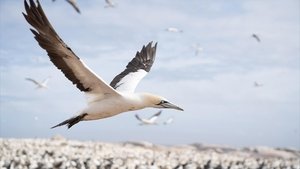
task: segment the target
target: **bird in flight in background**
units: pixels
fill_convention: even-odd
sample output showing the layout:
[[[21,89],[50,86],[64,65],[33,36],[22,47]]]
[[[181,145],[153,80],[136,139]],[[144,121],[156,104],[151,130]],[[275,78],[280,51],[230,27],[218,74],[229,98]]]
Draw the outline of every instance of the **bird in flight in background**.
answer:
[[[170,27],[164,30],[167,30],[165,31],[176,33],[181,33],[184,31],[182,30],[174,27]]]
[[[156,113],[149,118],[145,119],[146,118],[140,118],[136,113],[135,116],[137,119],[138,120],[141,122],[140,125],[157,125],[158,123],[156,121],[160,115],[162,111],[160,109],[160,111]]]
[[[133,93],[136,87],[140,81],[150,70],[155,59],[157,43],[153,46],[151,41],[148,45],[142,47],[141,51],[137,52],[135,57],[129,62],[124,71],[116,76],[109,85],[100,77],[87,67],[81,59],[73,52],[71,48],[66,45],[56,32],[48,20],[38,0],[37,1],[37,5],[33,0],[29,0],[30,5],[24,0],[24,2],[26,13],[22,13],[27,21],[34,29],[30,29],[39,44],[47,53],[54,65],[64,73],[65,77],[69,79],[76,87],[87,95],[87,106],[76,114],[76,115],[52,127],[53,128],[65,125],[69,128],[81,121],[94,120],[111,117],[124,112],[142,109],[149,107],[158,108],[169,108],[183,111],[183,109],[171,103],[163,97],[149,93]]]
[[[262,83],[258,83],[256,80],[254,83],[254,87],[262,87],[264,85]]]
[[[106,4],[105,8],[114,8],[115,6],[115,2],[114,4],[113,0],[105,0]]]
[[[49,87],[47,85],[50,78],[51,77],[49,77],[45,79],[41,82],[36,81],[35,79],[30,78],[26,78],[24,79],[32,82],[37,86],[36,89],[46,89]]]
[[[75,12],[81,13],[76,1],[77,0],[65,0],[77,11]],[[52,0],[53,2],[56,0]]]
[[[203,50],[203,48],[198,44],[194,44],[193,43],[192,48],[194,48],[195,52],[195,56],[199,55]]]
[[[256,34],[252,34],[252,36],[255,40],[256,39],[257,42],[261,42],[261,41],[258,35]]]

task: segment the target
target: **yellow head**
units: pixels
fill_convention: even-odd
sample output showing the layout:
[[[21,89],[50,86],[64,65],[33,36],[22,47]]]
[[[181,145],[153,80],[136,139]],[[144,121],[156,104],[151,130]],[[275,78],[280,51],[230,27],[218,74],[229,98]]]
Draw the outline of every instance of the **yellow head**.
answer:
[[[156,95],[148,93],[141,93],[139,94],[142,101],[145,106],[146,107],[163,108],[175,109],[178,110],[183,111],[183,109],[179,107],[174,104],[170,103],[168,100],[163,97]]]

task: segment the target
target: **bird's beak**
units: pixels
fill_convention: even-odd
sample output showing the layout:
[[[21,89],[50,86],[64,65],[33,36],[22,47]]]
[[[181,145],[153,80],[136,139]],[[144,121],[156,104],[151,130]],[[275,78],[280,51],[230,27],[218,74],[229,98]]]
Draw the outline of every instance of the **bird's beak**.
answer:
[[[164,108],[177,109],[175,110],[185,111],[183,109],[173,104],[168,102],[169,103],[164,103],[160,105],[163,106]]]

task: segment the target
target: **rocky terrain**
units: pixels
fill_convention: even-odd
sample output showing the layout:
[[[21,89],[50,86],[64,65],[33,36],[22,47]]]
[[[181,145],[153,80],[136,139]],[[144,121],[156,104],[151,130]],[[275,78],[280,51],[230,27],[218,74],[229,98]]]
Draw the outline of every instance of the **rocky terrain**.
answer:
[[[234,148],[210,145],[195,144],[180,146],[167,146],[155,145],[145,142],[134,142],[112,143],[81,141],[68,140],[61,137],[55,137],[51,139],[0,139],[0,168],[70,168],[93,169],[185,169],[282,169],[300,169],[300,151],[298,150],[272,148],[264,147],[242,148],[238,149]]]

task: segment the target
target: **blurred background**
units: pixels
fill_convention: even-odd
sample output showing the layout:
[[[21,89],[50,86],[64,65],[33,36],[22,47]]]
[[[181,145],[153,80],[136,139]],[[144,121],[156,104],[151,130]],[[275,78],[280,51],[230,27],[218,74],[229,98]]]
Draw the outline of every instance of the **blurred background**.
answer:
[[[49,129],[54,125],[70,117],[86,105],[85,97],[50,61],[45,51],[40,48],[29,30],[30,26],[23,17],[24,2],[19,0],[0,0],[0,138],[47,138],[58,134],[70,139],[108,141],[106,142],[144,141],[167,145],[199,143],[229,145],[238,147],[260,145],[264,146],[300,148],[300,34],[300,4],[298,0],[231,1],[187,0],[116,0],[115,8],[106,8],[105,0],[78,0],[77,4],[81,11],[79,15],[65,0],[41,0],[41,4],[48,18],[60,36],[85,63],[108,83],[119,73],[124,70],[127,64],[144,45],[151,41],[158,42],[156,60],[150,72],[137,87],[136,92],[146,91],[164,96],[181,107],[186,111],[164,110],[158,119],[159,125],[140,126],[134,115],[146,118],[157,112],[157,109],[148,109],[125,113],[106,119],[79,123],[68,130],[64,127]],[[33,83],[24,79],[29,77],[41,81],[49,76],[48,89],[37,89]],[[161,124],[172,116],[173,123],[166,125]],[[167,31],[168,28],[176,28],[180,31]]]

